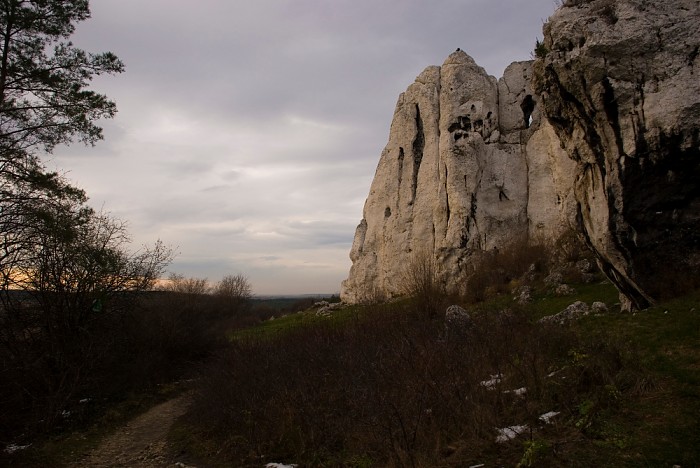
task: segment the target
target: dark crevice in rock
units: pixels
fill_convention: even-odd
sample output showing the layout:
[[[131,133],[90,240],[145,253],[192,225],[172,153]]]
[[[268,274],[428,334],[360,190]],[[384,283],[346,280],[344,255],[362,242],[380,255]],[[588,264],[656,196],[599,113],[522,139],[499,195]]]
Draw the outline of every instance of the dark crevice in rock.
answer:
[[[635,88],[635,96],[634,98],[635,110],[632,115],[633,121],[633,129],[635,136],[635,155],[639,157],[648,153],[648,147],[645,136],[647,130],[646,126],[645,107],[645,91],[644,93],[645,80],[643,76],[637,81]]]
[[[663,51],[664,45],[661,29],[657,29],[656,31],[657,47],[657,51],[659,52]]]
[[[464,222],[464,226],[462,230],[462,234],[460,238],[459,248],[461,249],[465,249],[468,245],[469,239],[470,238],[469,233],[469,226],[470,220],[468,217]]]
[[[559,136],[572,134],[574,129],[574,121],[568,114],[570,113],[565,106],[573,107],[575,114],[586,116],[583,104],[563,86],[556,71],[549,65],[545,70],[545,88],[549,91],[550,97],[546,102],[547,108],[547,119],[552,125]]]
[[[458,130],[472,131],[472,125],[471,120],[469,116],[460,116],[457,118],[457,122],[452,123],[448,128],[448,131],[451,132]]]
[[[615,137],[615,143],[617,147],[619,157],[625,156],[619,117],[619,109],[616,100],[613,87],[607,77],[601,81],[604,89],[603,98],[603,103],[608,122],[612,129]]]
[[[425,144],[424,125],[418,104],[416,104],[415,107],[416,115],[415,119],[416,125],[416,134],[412,143],[413,159],[414,164],[413,167],[412,190],[412,196],[411,201],[415,201],[418,182],[418,175],[423,156]]]
[[[401,189],[403,174],[403,167],[405,155],[404,148],[400,146],[399,150],[398,163],[398,189],[397,193],[398,193],[399,200],[400,202],[401,193]]]
[[[462,138],[466,137],[467,133],[473,131],[482,133],[483,127],[483,120],[479,120],[472,122],[470,116],[458,116],[456,121],[449,125],[448,131],[453,134],[453,138],[455,142]]]
[[[445,183],[444,184],[445,195],[446,215],[446,219],[449,226],[451,215],[450,203],[449,198],[449,193],[447,185],[449,179],[448,178],[448,171],[446,165],[445,167],[445,175],[444,179]]]
[[[522,110],[524,121],[523,119],[524,128],[529,128],[532,122],[532,114],[535,108],[535,101],[531,95],[527,95],[523,100],[520,106]]]
[[[695,61],[698,56],[700,52],[700,48],[699,46],[695,46],[688,56],[688,60],[687,63],[690,68],[691,66],[691,74],[693,74]]]
[[[557,134],[562,141],[567,141],[571,139],[576,123],[584,129],[584,138],[588,147],[591,151],[601,172],[602,177],[605,181],[606,174],[604,149],[601,143],[601,139],[595,127],[594,114],[587,112],[585,105],[561,82],[555,70],[548,66],[546,73],[547,87],[551,95],[547,103],[547,118]],[[573,150],[569,156],[574,160],[581,163],[581,156],[577,150]],[[591,107],[593,108],[590,96],[585,96],[591,103]],[[584,85],[585,79],[581,78]]]

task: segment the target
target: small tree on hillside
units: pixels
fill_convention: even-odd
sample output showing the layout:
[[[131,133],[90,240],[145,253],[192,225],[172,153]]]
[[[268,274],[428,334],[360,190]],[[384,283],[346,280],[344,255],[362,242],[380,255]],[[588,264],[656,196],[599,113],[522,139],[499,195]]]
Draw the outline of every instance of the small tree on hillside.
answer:
[[[214,294],[225,302],[228,307],[239,309],[248,303],[252,297],[252,288],[246,276],[239,274],[234,275],[227,275],[218,283],[214,289]]]
[[[441,270],[437,260],[430,252],[420,251],[414,253],[406,265],[401,278],[404,294],[413,298],[417,306],[425,312],[431,315],[437,314],[439,308],[445,300],[446,288],[441,274]]]

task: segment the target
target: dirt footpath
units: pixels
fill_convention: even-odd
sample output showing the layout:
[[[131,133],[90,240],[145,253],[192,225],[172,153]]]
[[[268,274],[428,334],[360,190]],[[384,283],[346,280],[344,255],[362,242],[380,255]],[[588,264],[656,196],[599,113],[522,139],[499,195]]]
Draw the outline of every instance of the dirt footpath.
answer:
[[[178,463],[175,451],[171,450],[167,443],[167,435],[175,420],[185,412],[189,403],[188,395],[184,395],[155,406],[143,414],[132,420],[103,441],[97,448],[87,454],[71,467],[77,468],[82,467],[136,467],[140,468],[171,467],[175,466],[188,467],[183,463]]]

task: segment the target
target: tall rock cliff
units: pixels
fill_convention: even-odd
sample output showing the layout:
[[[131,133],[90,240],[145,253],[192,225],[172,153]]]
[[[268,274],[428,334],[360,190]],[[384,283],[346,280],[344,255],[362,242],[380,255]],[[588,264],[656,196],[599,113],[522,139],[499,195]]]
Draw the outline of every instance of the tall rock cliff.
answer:
[[[459,50],[449,56],[441,67],[427,67],[398,99],[387,145],[382,153],[364,210],[364,217],[357,229],[350,256],[353,262],[349,277],[343,284],[341,295],[344,301],[355,302],[377,295],[388,297],[401,294],[401,279],[405,266],[414,255],[427,255],[438,260],[444,272],[457,284],[470,258],[480,252],[501,247],[518,238],[554,238],[572,222],[576,210],[572,190],[575,164],[566,157],[552,127],[540,118],[539,99],[531,89],[532,62],[517,62],[508,67],[500,81],[491,77],[464,52]]]
[[[643,0],[570,0],[547,21],[541,59],[535,65],[536,85],[543,111],[577,168],[575,190],[580,224],[604,271],[620,289],[625,309],[644,308],[655,300],[700,285],[700,58],[700,0],[651,1]]]
[[[544,26],[544,39],[535,62],[517,62],[508,67],[500,80],[493,79],[463,51],[452,53],[441,67],[428,67],[398,99],[388,143],[381,156],[350,255],[354,264],[340,294],[345,301],[356,302],[369,295],[390,297],[401,293],[401,278],[405,267],[416,253],[437,259],[452,285],[458,285],[470,260],[481,252],[503,246],[516,239],[554,240],[572,225],[581,232],[597,256],[600,267],[619,288],[624,309],[644,308],[655,300],[700,285],[700,0],[653,1],[649,0],[567,0]]]

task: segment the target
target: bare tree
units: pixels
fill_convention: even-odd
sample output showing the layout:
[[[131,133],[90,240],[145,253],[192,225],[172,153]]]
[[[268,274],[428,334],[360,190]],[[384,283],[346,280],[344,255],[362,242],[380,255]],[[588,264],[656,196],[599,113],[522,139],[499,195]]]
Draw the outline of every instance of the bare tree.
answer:
[[[252,288],[247,277],[241,274],[227,275],[216,285],[213,291],[214,295],[221,303],[228,314],[232,313],[239,315],[247,311],[251,305],[250,300],[252,297]]]
[[[103,213],[96,213],[81,202],[48,200],[45,204],[37,200],[17,220],[23,224],[24,241],[11,252],[12,261],[2,264],[3,287],[0,297],[0,369],[23,377],[14,381],[23,388],[14,392],[31,406],[40,405],[47,413],[44,419],[47,425],[60,414],[60,410],[87,379],[91,371],[110,350],[111,343],[121,338],[105,331],[124,318],[133,310],[141,292],[151,289],[172,257],[172,251],[161,243],[135,251],[130,250],[130,240],[124,223]]]
[[[175,273],[171,273],[166,282],[162,285],[160,289],[168,292],[191,295],[205,295],[211,293],[211,288],[207,279],[205,278],[188,278],[183,275]]]
[[[232,301],[248,301],[252,296],[252,288],[247,277],[241,274],[237,274],[235,275],[227,275],[217,284],[214,290],[214,294],[220,297],[228,299]]]

